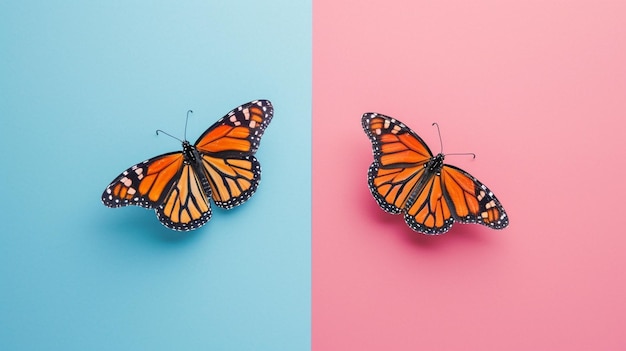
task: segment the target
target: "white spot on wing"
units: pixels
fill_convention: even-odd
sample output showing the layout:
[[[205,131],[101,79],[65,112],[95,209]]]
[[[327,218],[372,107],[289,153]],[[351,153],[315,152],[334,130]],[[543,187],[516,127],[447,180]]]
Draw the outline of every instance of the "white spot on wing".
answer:
[[[127,187],[130,187],[132,183],[132,180],[126,177],[124,177],[119,181]]]

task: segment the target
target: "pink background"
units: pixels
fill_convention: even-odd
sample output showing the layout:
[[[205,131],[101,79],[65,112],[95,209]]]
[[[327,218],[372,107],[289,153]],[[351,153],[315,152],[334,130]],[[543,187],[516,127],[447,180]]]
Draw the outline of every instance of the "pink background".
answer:
[[[626,193],[623,168],[626,141],[626,1],[418,1],[314,0],[313,47],[313,215],[312,350],[431,350],[626,349],[626,236],[622,225]],[[396,117],[414,129],[437,153],[440,145],[432,121],[441,125],[445,152],[475,152],[478,158],[451,156],[445,160],[468,171],[490,187],[506,208],[512,224],[500,232],[476,225],[455,225],[449,233],[435,238],[412,232],[400,216],[387,215],[379,208],[367,189],[366,172],[372,160],[371,146],[359,123],[363,112],[379,112]]]

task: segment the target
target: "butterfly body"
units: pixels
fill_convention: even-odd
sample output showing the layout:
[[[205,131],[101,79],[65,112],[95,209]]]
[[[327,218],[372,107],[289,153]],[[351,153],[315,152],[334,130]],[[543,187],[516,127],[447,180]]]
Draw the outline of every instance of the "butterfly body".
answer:
[[[431,179],[432,177],[440,175],[440,172],[444,165],[443,161],[445,156],[441,153],[436,156],[432,158],[427,162],[423,164],[424,172],[423,174],[411,191],[405,203],[409,203],[415,200],[422,191],[426,185]]]
[[[182,144],[183,150],[183,154],[184,158],[183,162],[187,164],[193,165],[195,168],[199,168],[201,166],[200,161],[200,156],[196,148],[192,146],[189,142],[185,140]]]
[[[182,141],[182,151],[163,154],[134,165],[122,173],[112,181],[102,194],[102,203],[109,207],[117,207],[133,205],[154,209],[159,220],[170,229],[184,231],[196,229],[210,220],[212,212],[209,198],[218,206],[227,209],[240,205],[249,199],[257,189],[261,175],[260,163],[254,156],[264,131],[273,117],[273,107],[268,100],[258,100],[243,105],[231,111],[204,132],[193,145],[187,141]]]
[[[368,176],[369,189],[379,205],[384,211],[394,214],[403,213],[405,221],[411,229],[426,234],[443,234],[451,228],[454,222],[465,223],[479,223],[495,229],[502,229],[508,225],[508,217],[500,202],[488,188],[474,177],[460,168],[444,163],[445,156],[442,152],[434,156],[428,147],[418,135],[401,122],[391,117],[375,113],[365,113],[362,118],[362,125],[373,146],[374,160],[369,169]]]
[[[424,166],[427,170],[428,174],[440,174],[440,172],[444,164],[443,162],[445,158],[445,154],[440,153],[428,161],[428,163]]]

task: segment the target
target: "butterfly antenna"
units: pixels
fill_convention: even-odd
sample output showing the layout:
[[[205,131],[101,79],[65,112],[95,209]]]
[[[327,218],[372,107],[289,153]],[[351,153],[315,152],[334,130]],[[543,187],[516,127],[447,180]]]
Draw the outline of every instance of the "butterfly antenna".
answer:
[[[443,153],[443,144],[441,135],[440,130],[438,123],[435,122],[431,125],[436,126],[437,129],[440,142],[440,153]]]
[[[186,133],[188,121],[189,115],[190,113],[194,113],[193,112],[192,110],[188,110],[187,113],[185,125],[184,134],[184,139],[187,140],[186,137]]]
[[[176,137],[162,130],[158,129],[156,131],[157,136],[158,134],[159,136],[159,132],[160,132],[164,134],[181,142],[182,143],[183,141]]]
[[[441,153],[443,153],[443,145],[439,125],[435,122],[431,125],[436,126],[438,133],[440,141],[440,145]],[[460,155],[464,156],[471,155],[475,160],[476,156],[474,153],[452,153],[450,154],[445,154],[445,156],[449,156],[453,155],[457,156]]]
[[[466,156],[471,155],[473,158],[474,159],[476,158],[476,154],[474,153],[450,153],[452,154],[447,154],[444,156],[452,156],[450,155],[459,156],[459,155],[462,156]]]

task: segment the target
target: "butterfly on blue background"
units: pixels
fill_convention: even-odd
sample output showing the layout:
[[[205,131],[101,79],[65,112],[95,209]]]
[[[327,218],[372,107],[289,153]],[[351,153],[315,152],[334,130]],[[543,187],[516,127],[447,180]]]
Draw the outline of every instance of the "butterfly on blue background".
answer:
[[[403,213],[406,224],[412,229],[425,234],[443,234],[451,228],[454,222],[482,224],[494,229],[504,229],[509,223],[508,217],[501,203],[489,189],[477,179],[460,168],[443,163],[445,155],[441,153],[434,156],[423,140],[405,124],[391,117],[375,113],[365,113],[362,117],[362,127],[372,143],[374,158],[368,173],[368,183],[370,191],[381,208],[388,213],[397,214]]]
[[[273,106],[269,100],[256,100],[237,107],[220,119],[203,133],[194,144],[182,140],[183,150],[164,154],[154,157],[130,167],[119,175],[107,186],[102,195],[102,203],[109,207],[117,207],[134,205],[155,210],[157,216],[163,225],[173,230],[184,231],[196,229],[210,220],[212,212],[209,198],[219,207],[229,209],[244,203],[254,194],[261,179],[261,167],[254,155],[258,149],[262,135],[273,117]]]

